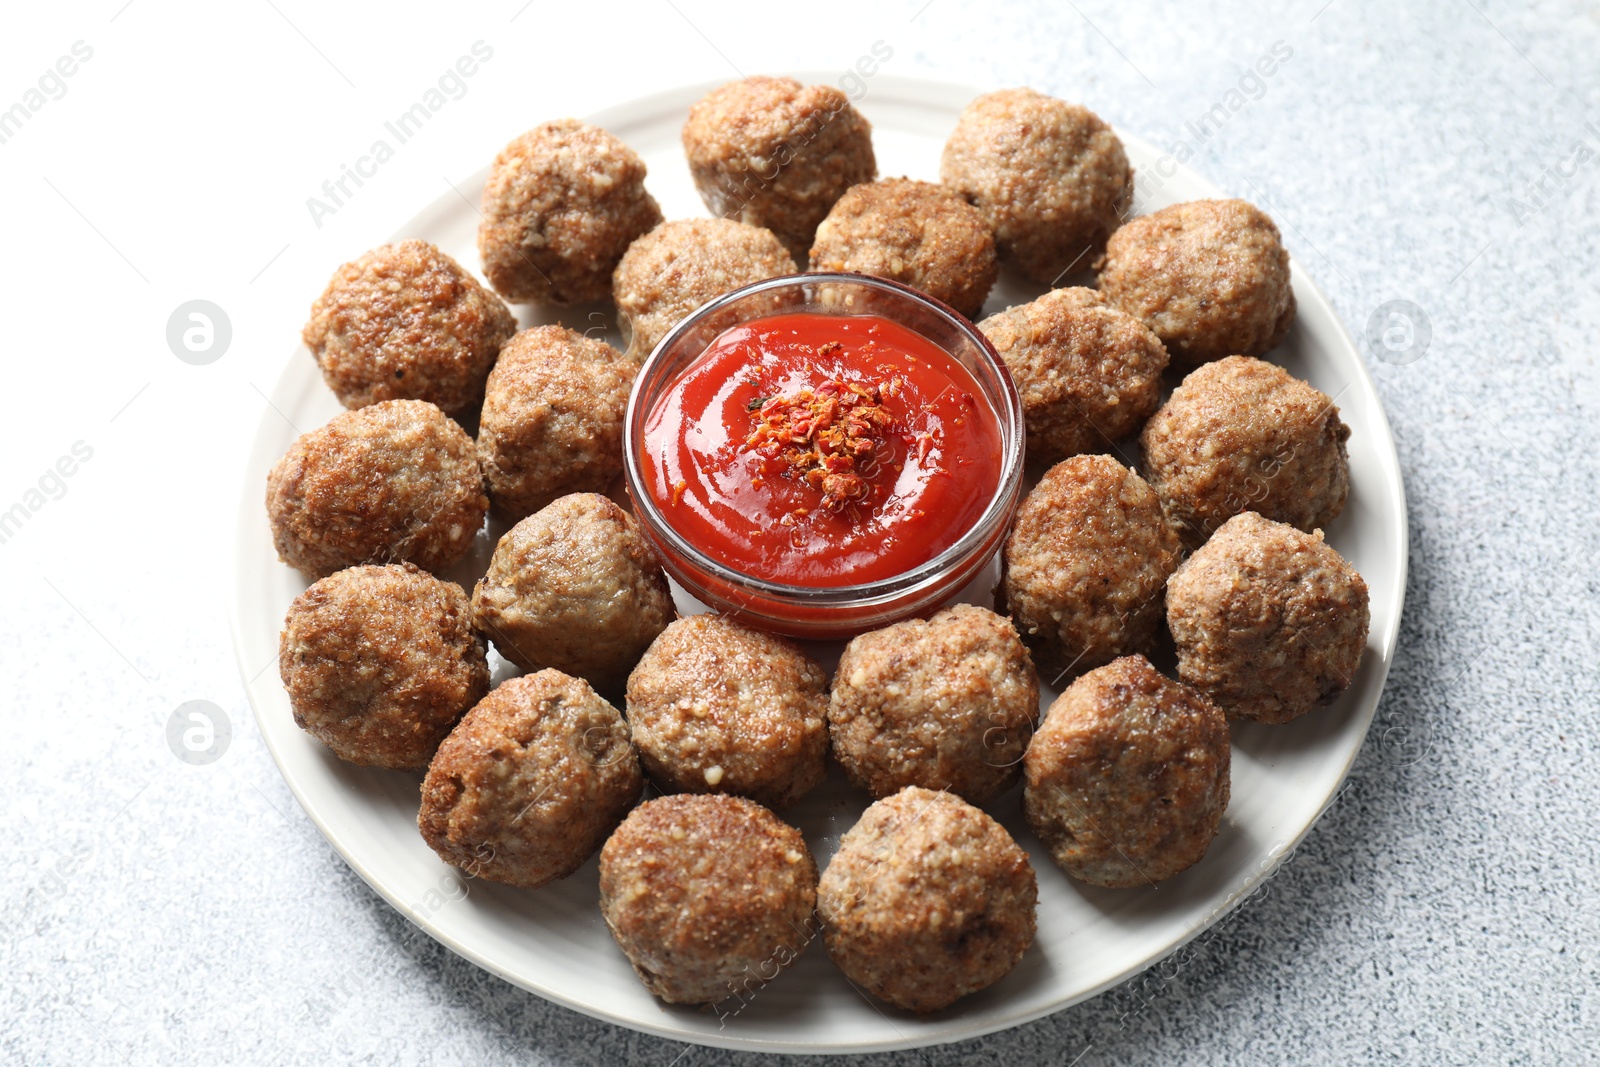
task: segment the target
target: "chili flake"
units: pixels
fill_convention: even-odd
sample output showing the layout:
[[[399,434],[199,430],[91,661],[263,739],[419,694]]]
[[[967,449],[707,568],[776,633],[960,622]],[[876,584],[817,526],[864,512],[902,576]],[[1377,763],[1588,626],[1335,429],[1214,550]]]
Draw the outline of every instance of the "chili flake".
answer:
[[[868,384],[831,378],[814,388],[806,387],[791,396],[769,396],[751,410],[755,425],[744,446],[785,464],[783,472],[822,493],[822,507],[836,513],[867,502],[872,490],[867,480],[875,470],[878,447],[896,428],[893,417],[882,404],[883,388],[876,382]],[[822,356],[843,347],[831,341],[817,349]]]

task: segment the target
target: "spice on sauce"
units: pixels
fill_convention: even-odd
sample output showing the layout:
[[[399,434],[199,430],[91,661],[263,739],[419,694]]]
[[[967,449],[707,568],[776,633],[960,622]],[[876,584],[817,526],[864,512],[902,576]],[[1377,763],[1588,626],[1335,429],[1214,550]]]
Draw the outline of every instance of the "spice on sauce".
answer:
[[[820,493],[822,508],[858,518],[860,508],[870,504],[871,488],[868,480],[877,473],[879,451],[898,424],[882,402],[882,386],[829,378],[815,387],[805,386],[792,396],[769,396],[753,409],[755,425],[744,446],[782,464],[782,472]],[[819,349],[819,355],[831,354],[844,346],[832,341]]]

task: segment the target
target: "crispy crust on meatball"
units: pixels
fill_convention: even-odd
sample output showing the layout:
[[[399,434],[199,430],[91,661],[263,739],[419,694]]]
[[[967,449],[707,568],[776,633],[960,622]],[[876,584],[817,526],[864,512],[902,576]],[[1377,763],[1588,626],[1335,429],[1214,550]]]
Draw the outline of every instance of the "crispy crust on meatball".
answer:
[[[533,889],[572,874],[597,850],[641,795],[644,781],[623,718],[583,681],[551,669],[503,682],[471,710],[439,747],[422,785],[418,824],[425,841],[447,862],[473,877]]]
[[[819,882],[818,905],[829,955],[851,980],[892,1005],[916,1012],[937,1011],[968,994],[989,986],[1010,972],[1034,940],[1036,924],[1037,881],[1026,854],[992,817],[953,795],[912,786],[871,805],[845,837]]]
[[[473,624],[492,641],[500,654],[527,671],[551,667],[585,678],[602,693],[618,694],[638,658],[675,616],[666,576],[632,515],[604,496],[584,493],[565,496],[518,523],[500,539],[485,577],[478,582],[472,597]]]
[[[668,626],[640,659],[627,684],[627,712],[646,772],[663,791],[697,793],[722,792],[747,796],[773,808],[788,807],[825,777],[827,674],[791,641],[750,628],[724,616],[704,614],[680,619]]]
[[[468,597],[456,583],[436,579],[411,563],[353,567],[323,578],[301,593],[290,606],[280,638],[279,667],[296,723],[350,763],[399,769],[422,769],[458,720],[488,692],[490,679],[484,642],[471,629]]]
[[[1366,645],[1370,617],[1367,586],[1361,576],[1317,533],[1308,534],[1248,511],[1231,519],[1171,577],[1166,597],[1167,617],[1177,647],[1179,677],[1205,693],[1232,717],[1281,724],[1334,701],[1352,680]]]
[[[478,245],[486,276],[497,292],[512,302],[549,302],[565,304],[602,299],[609,295],[611,274],[630,243],[663,220],[658,204],[643,186],[647,168],[638,154],[610,133],[571,118],[542,124],[510,142],[494,161],[483,193]]]
[[[987,318],[977,325],[1003,358],[1022,398],[1026,426],[1028,460],[1052,464],[1073,455],[1099,451],[1139,430],[1160,404],[1161,376],[1168,363],[1167,352],[1157,336],[1135,318],[1109,306],[1097,292],[1075,287],[1050,291],[1035,300]]]
[[[1190,547],[1196,547],[1231,517],[1248,509],[1306,531],[1327,525],[1342,512],[1348,495],[1349,479],[1346,441],[1351,434],[1330,397],[1272,363],[1245,357],[1229,357],[1193,370],[1146,425],[1141,436],[1147,473],[1168,515]]]
[[[994,238],[983,215],[948,187],[899,177],[855,185],[841,197],[818,228],[810,253],[811,271],[855,271],[892,280],[920,290],[972,318],[977,316],[999,272]]]
[[[521,331],[505,346],[489,378],[476,446],[494,515],[512,523],[573,492],[605,493],[622,471],[622,438],[627,399],[639,366],[605,342],[553,324]]]
[[[831,749],[854,783],[882,799],[909,785],[950,791],[975,804],[984,804],[1015,784],[1039,708],[1038,680],[1028,653],[1009,621],[986,609],[965,603],[942,610],[928,620],[911,619],[853,638],[842,655],[830,698],[828,718]]]
[[[1068,670],[1080,672],[1149,646],[1161,621],[1163,588],[1182,555],[1179,539],[1163,515],[1157,495],[1141,477],[1109,456],[1076,456],[1052,467],[1025,498],[1004,547],[1002,592],[1005,606],[1046,677]]]
[[[381,246],[340,267],[314,305],[301,337],[322,370],[324,380],[347,409],[393,399],[418,399],[432,402],[452,417],[467,414],[482,400],[485,380],[503,343],[516,331],[516,321],[506,305],[446,254],[427,242],[412,239]]]
[[[1164,342],[1173,358],[1192,365],[1233,355],[1260,356],[1273,348],[1285,338],[1296,314],[1289,259],[1273,220],[1243,200],[1204,200],[1176,204],[1130,221],[1112,235],[1097,266],[1099,289],[1112,304],[1145,321]]]
[[[1010,263],[1034,281],[1052,285],[1073,265],[1087,267],[1117,226],[1133,195],[1133,173],[1119,139],[1099,117],[1085,108],[1024,88],[997,91],[978,97],[964,109],[941,157],[941,179],[981,211],[993,229],[1002,261]]]
[[[748,284],[794,272],[794,261],[780,241],[769,230],[728,219],[688,219],[664,222],[631,245],[613,274],[612,289],[616,304],[630,330],[629,356],[642,362],[672,328],[706,302]]]
[[[1122,657],[1079,678],[1050,707],[1027,753],[1024,807],[1029,824],[1064,871],[1084,882],[1113,889],[1150,885],[1175,875],[1200,860],[1215,837],[1230,796],[1231,747],[1226,717],[1202,693],[1160,675],[1142,655]]]
[[[754,801],[731,796],[682,794],[650,800],[636,808],[603,846],[600,859],[600,907],[608,928],[647,989],[668,1003],[709,1004],[754,995],[798,957],[816,935],[817,867],[800,833]]]
[[[839,89],[825,85],[806,86],[793,79],[758,76],[724,85],[709,93],[691,108],[681,136],[696,187],[712,214],[772,230],[798,263],[805,261],[818,225],[847,188],[877,176],[870,126]]]
[[[415,400],[392,400],[341,413],[324,426],[300,436],[268,474],[266,502],[279,559],[309,575],[320,576],[361,563],[410,561],[431,572],[450,565],[467,553],[488,509],[472,439],[434,404]]]

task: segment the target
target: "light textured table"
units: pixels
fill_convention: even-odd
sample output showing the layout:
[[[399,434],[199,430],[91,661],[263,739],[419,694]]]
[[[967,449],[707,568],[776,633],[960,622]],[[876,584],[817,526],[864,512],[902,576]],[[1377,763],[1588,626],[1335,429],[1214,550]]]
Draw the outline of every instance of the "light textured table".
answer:
[[[1591,1058],[1600,1029],[1600,833],[1597,523],[1600,104],[1600,19],[1592,4],[1310,2],[1166,5],[908,3],[840,6],[792,26],[694,0],[610,11],[510,1],[455,15],[424,5],[372,19],[299,0],[181,8],[159,0],[109,0],[79,8],[8,13],[0,104],[30,109],[0,144],[0,186],[6,194],[7,387],[0,511],[22,502],[29,517],[0,541],[5,707],[0,1058],[28,1063],[342,1062],[723,1065],[756,1058],[662,1041],[589,1020],[505,985],[421,936],[349,871],[296,807],[256,734],[234,669],[222,611],[239,456],[309,302],[334,264],[377,242],[521,128],[672,85],[775,68],[846,69],[877,40],[891,46],[893,72],[995,87],[1025,83],[1084,103],[1129,132],[1192,153],[1191,167],[1274,214],[1290,248],[1358,337],[1387,301],[1408,300],[1427,318],[1427,342],[1367,351],[1399,443],[1411,514],[1411,579],[1400,646],[1376,724],[1345,791],[1281,874],[1185,955],[1092,1002],[978,1041],[864,1063],[1570,1063]],[[419,137],[317,226],[304,203],[478,39],[495,55]],[[232,319],[231,349],[211,366],[181,364],[163,337],[171,310],[194,297],[216,301]],[[232,739],[212,764],[175,759],[164,730],[178,705],[198,698],[224,708]],[[1266,79],[1245,73],[1273,48],[1289,54]]]

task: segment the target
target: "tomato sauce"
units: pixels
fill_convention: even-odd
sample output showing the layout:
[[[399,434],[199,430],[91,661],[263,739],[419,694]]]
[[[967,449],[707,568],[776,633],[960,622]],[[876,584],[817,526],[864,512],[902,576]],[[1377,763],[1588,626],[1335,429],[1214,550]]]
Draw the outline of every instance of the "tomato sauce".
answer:
[[[673,383],[646,417],[641,458],[643,481],[668,524],[706,555],[744,574],[785,584],[815,587],[856,585],[895,576],[935,557],[975,526],[997,490],[1003,459],[999,421],[969,371],[945,351],[908,328],[880,316],[789,313],[761,318],[727,330]]]

